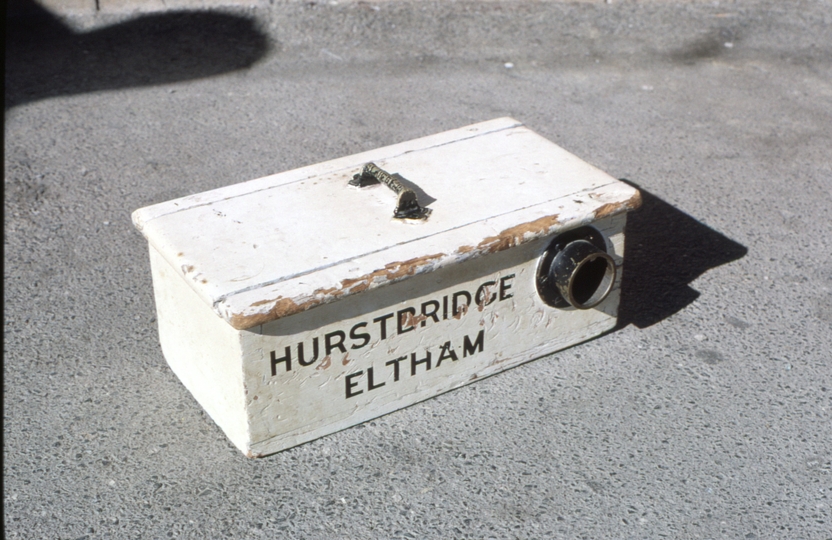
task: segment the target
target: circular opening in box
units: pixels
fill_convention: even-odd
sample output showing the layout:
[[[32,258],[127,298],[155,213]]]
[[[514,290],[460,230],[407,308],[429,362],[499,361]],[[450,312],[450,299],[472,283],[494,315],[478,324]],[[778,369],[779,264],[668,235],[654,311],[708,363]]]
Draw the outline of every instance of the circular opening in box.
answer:
[[[582,227],[558,235],[551,243],[541,258],[537,274],[537,289],[542,300],[548,305],[560,308],[588,309],[597,305],[604,300],[612,289],[616,275],[616,268],[613,260],[607,252],[607,244],[603,236],[593,227]]]

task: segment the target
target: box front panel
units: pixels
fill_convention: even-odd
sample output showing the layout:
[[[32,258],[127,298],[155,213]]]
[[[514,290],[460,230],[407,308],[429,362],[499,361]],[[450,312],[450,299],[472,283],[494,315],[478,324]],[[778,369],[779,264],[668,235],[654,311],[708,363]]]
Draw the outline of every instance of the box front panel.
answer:
[[[243,360],[252,453],[262,455],[285,449],[406,406],[590,338],[614,327],[619,297],[620,271],[609,297],[592,310],[556,309],[542,302],[535,284],[539,259],[551,241],[551,237],[355,296],[243,332]],[[607,239],[608,249],[619,268],[623,257],[623,214],[594,224]]]

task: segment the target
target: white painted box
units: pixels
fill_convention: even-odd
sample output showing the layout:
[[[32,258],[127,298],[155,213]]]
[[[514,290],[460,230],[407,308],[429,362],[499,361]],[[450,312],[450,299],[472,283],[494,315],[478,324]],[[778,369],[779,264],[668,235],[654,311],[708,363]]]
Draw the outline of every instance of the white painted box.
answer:
[[[626,212],[640,206],[638,191],[584,162],[510,118],[503,118],[143,208],[133,214],[133,222],[148,240],[162,351],[173,371],[236,446],[250,458],[277,452],[390,412],[593,337],[615,327],[622,270]],[[423,219],[398,219],[392,215],[398,197],[384,182],[406,199],[418,195]],[[373,184],[372,171],[382,182]]]

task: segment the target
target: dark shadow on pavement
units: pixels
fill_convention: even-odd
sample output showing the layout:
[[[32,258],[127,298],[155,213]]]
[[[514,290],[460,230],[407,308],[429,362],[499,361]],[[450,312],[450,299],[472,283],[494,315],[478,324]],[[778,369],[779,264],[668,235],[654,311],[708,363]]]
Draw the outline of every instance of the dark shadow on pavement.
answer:
[[[269,48],[268,38],[250,18],[209,11],[177,11],[141,16],[128,21],[85,33],[74,32],[53,15],[31,0],[12,0],[7,4],[5,70],[5,109],[44,98],[89,92],[169,83],[211,76],[249,67],[265,55]]]
[[[676,313],[693,302],[700,294],[689,285],[698,277],[708,270],[741,258],[747,254],[747,248],[712,229],[629,181],[621,179],[641,191],[643,203],[640,209],[629,214],[626,229],[625,263],[621,290],[618,329],[632,324],[639,328],[646,328]]]

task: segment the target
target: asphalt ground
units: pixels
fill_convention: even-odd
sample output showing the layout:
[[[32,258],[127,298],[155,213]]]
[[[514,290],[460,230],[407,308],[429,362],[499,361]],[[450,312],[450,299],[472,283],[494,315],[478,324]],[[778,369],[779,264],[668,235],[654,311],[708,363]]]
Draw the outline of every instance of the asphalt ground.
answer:
[[[170,12],[65,23],[28,7],[7,26],[4,146],[4,522],[6,538],[739,538],[832,539],[832,13],[830,1],[749,1],[732,2],[589,3],[509,2],[279,3],[270,7],[219,12]],[[630,217],[620,326],[604,336],[393,414],[263,459],[249,460],[231,445],[166,366],[158,342],[146,243],[129,221],[135,208],[501,116],[511,116],[596,166],[645,190],[645,205]]]

